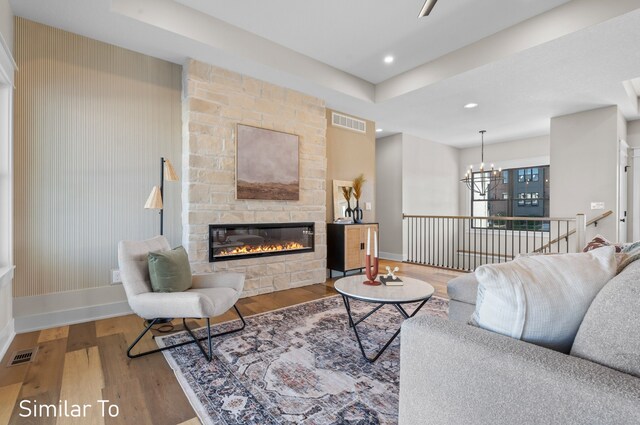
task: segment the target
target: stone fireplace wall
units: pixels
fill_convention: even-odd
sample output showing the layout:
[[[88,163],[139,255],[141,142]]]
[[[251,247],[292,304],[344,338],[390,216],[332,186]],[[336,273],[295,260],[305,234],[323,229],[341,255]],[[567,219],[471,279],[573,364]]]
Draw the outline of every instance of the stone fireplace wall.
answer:
[[[184,67],[183,100],[183,243],[189,254],[194,273],[226,270],[246,273],[245,296],[270,292],[324,282],[326,275],[326,126],[325,105],[323,100],[194,60],[190,60]],[[299,136],[300,176],[300,201],[235,200],[235,185],[236,127],[238,123],[295,134]],[[283,222],[315,222],[315,252],[209,263],[208,258],[208,224],[261,223],[279,223]]]

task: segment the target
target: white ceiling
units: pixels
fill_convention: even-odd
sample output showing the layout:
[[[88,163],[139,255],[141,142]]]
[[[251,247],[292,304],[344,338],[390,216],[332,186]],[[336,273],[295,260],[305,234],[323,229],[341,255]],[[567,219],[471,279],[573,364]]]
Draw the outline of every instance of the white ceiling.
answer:
[[[176,0],[183,4],[354,75],[375,84],[476,41],[569,1],[561,0],[440,0],[429,17],[416,19],[425,0],[324,0],[318,1],[284,0],[216,0]],[[382,62],[383,57],[390,54],[397,58],[391,66]]]
[[[605,2],[594,0],[475,0],[440,0],[429,18],[415,19],[423,0],[327,0],[312,2],[296,0],[244,1],[155,0],[11,0],[16,15],[181,64],[190,57],[323,98],[331,108],[376,121],[386,133],[403,132],[458,147],[478,145],[477,130],[488,129],[487,143],[548,134],[550,117],[616,104],[629,120],[637,118],[638,108],[622,83],[640,76],[640,55],[635,54],[640,36],[640,0],[620,0]],[[397,60],[392,66],[383,65],[381,57],[392,52]],[[461,106],[469,102],[478,102],[481,107],[468,111]],[[520,21],[558,5],[562,5],[526,21]]]

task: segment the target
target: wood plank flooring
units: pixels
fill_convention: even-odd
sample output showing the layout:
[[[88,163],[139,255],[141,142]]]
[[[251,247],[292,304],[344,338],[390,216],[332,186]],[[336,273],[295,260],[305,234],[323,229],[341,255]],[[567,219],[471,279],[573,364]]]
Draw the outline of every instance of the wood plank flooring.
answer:
[[[196,425],[200,423],[170,368],[160,353],[132,360],[126,356],[126,349],[142,329],[143,320],[134,314],[119,317],[60,327],[17,335],[0,366],[0,425],[47,424],[110,424]],[[337,277],[321,284],[240,299],[237,306],[245,317],[337,294],[332,286]],[[446,283],[461,273],[428,267],[381,260],[380,271],[387,265],[400,268],[399,276],[405,275],[430,282],[436,290],[436,295],[446,298]],[[25,412],[19,405],[25,399],[31,409],[34,403],[58,405],[59,400],[68,400],[68,404],[91,404],[85,419],[45,417],[21,417]],[[38,353],[32,363],[7,368],[8,356],[14,351],[39,346]],[[118,417],[102,417],[98,400],[108,400],[119,407]],[[138,347],[145,350],[158,347],[151,337],[146,337]],[[212,320],[217,323],[234,319],[236,314],[231,311]],[[203,325],[202,321],[191,321],[190,326]]]

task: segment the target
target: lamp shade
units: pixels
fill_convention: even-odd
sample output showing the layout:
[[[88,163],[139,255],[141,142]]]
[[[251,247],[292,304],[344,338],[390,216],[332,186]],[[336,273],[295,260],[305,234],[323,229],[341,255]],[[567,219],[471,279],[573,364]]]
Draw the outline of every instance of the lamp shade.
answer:
[[[164,164],[165,170],[164,174],[165,180],[170,181],[178,181],[179,179],[170,161],[168,160],[164,160]]]
[[[154,186],[145,204],[144,209],[162,209],[163,207],[162,195],[158,186]]]

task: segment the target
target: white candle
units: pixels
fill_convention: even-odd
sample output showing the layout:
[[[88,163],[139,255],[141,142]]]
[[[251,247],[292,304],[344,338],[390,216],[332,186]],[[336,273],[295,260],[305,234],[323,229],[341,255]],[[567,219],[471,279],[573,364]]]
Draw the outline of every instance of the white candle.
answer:
[[[367,239],[367,250],[366,255],[370,255],[370,228],[368,228]]]
[[[374,231],[374,257],[377,258],[378,258],[378,252],[377,235],[377,231]]]

